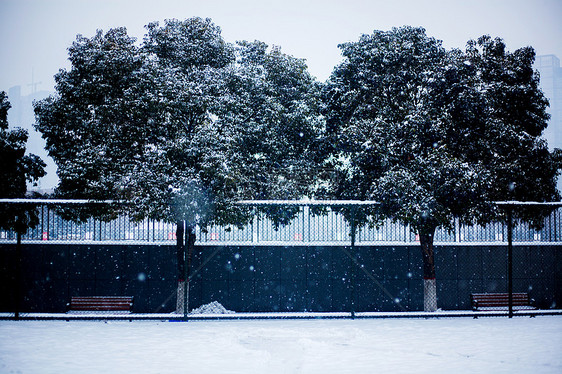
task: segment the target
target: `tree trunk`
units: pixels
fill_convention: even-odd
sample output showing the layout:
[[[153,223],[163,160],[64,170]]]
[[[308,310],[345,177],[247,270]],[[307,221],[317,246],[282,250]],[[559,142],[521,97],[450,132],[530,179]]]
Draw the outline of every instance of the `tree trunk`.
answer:
[[[178,220],[176,228],[176,246],[177,268],[177,275],[178,283],[177,290],[176,313],[180,314],[184,314],[184,300],[185,278],[185,256],[184,227],[184,221]]]
[[[191,274],[192,255],[194,250],[195,240],[196,242],[195,225],[191,224],[186,227],[187,231],[186,244],[187,244],[186,257],[185,281],[184,298],[184,307],[187,312],[189,312],[189,290]]]
[[[177,250],[178,262],[178,284],[177,293],[176,314],[186,314],[189,310],[189,287],[191,272],[191,264],[192,256],[196,239],[195,226],[194,224],[185,225],[185,222],[182,221],[180,225],[178,222]]]
[[[422,253],[423,265],[424,289],[424,311],[429,312],[433,312],[437,310],[437,293],[435,272],[434,251],[433,243],[434,239],[435,227],[432,228],[421,230],[419,235]]]

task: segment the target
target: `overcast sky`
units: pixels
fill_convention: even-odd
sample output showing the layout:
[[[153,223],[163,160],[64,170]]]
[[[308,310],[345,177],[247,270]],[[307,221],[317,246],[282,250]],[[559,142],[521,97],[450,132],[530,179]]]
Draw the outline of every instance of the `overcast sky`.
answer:
[[[32,74],[38,89],[52,91],[54,83],[53,76],[60,68],[68,68],[67,49],[78,33],[90,37],[99,29],[106,31],[111,27],[126,26],[130,35],[142,39],[145,32],[144,26],[150,22],[173,18],[184,19],[195,16],[211,18],[222,30],[224,38],[229,41],[258,39],[281,47],[284,52],[307,60],[310,72],[323,82],[340,60],[339,43],[357,40],[361,34],[404,25],[423,26],[429,35],[440,39],[447,48],[456,47],[463,48],[468,40],[486,34],[503,38],[511,51],[531,44],[539,54],[554,54],[562,58],[562,0],[382,0],[311,0],[256,1],[252,0],[130,0],[0,0],[0,33],[2,37],[0,63],[0,90],[6,91],[12,86],[21,85],[23,96],[31,92]]]

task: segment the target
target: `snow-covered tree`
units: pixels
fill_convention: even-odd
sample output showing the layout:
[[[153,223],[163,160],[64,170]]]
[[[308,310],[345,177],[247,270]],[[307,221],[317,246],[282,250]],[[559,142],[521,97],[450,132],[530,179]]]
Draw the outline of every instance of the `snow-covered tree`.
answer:
[[[45,164],[38,156],[31,154],[26,154],[26,145],[28,138],[28,132],[22,128],[9,129],[7,114],[11,106],[5,92],[0,92],[0,198],[25,198],[28,183],[34,184],[45,175]],[[0,209],[0,227],[9,230],[15,230],[20,233],[25,233],[28,227],[34,227],[38,222],[35,212],[31,207],[3,205]]]
[[[469,128],[466,120],[459,121],[463,136],[457,139],[456,145],[470,161],[479,159],[493,172],[489,200],[514,200],[555,201],[560,199],[556,186],[556,178],[561,168],[562,154],[559,149],[549,152],[547,144],[542,135],[547,126],[549,116],[546,111],[548,102],[540,88],[538,73],[531,68],[535,58],[535,53],[532,47],[520,48],[513,52],[507,51],[505,43],[501,39],[484,36],[475,41],[469,41],[466,51],[461,60],[466,67],[470,92],[452,111],[456,113],[469,106],[468,99],[472,103],[471,113],[460,116],[473,119]],[[524,211],[520,211],[521,218],[537,223]],[[536,217],[536,211],[530,211]],[[457,94],[452,90],[451,95]]]
[[[131,194],[124,177],[131,173],[134,163],[130,161],[141,152],[146,142],[142,133],[152,116],[150,109],[153,100],[144,94],[147,85],[153,83],[142,71],[145,64],[134,39],[129,37],[124,28],[110,30],[105,36],[100,30],[91,39],[79,35],[69,50],[70,70],[61,70],[55,77],[57,94],[35,103],[36,126],[46,141],[46,148],[57,164],[60,183],[57,188],[57,194],[68,198],[121,199]]]
[[[466,53],[456,50],[446,51],[438,40],[427,36],[423,28],[403,27],[361,36],[360,41],[341,44],[344,60],[332,73],[324,93],[328,135],[332,145],[324,166],[330,171],[322,186],[325,194],[339,198],[369,199],[381,202],[376,213],[378,218],[390,218],[404,222],[419,236],[422,252],[424,284],[424,309],[430,312],[437,309],[433,239],[437,227],[452,229],[455,217],[465,224],[486,223],[499,216],[491,201],[508,199],[550,201],[560,198],[554,185],[561,158],[550,152],[540,136],[548,118],[545,110],[547,103],[538,87],[538,79],[531,67],[534,56],[532,49],[525,48],[509,54],[501,40],[484,37],[475,42],[469,42]],[[364,214],[363,223],[370,217]]]
[[[221,72],[234,58],[233,50],[221,37],[219,28],[207,19],[194,18],[183,21],[167,20],[163,26],[151,22],[142,45],[137,46],[135,39],[128,36],[125,28],[113,29],[104,34],[101,30],[92,38],[79,36],[69,49],[70,71],[62,70],[55,76],[57,94],[37,103],[35,109],[38,129],[46,140],[49,153],[57,163],[60,183],[55,192],[64,197],[119,200],[129,203],[120,207],[139,219],[149,217],[177,223],[178,279],[181,288],[185,281],[185,245],[195,242],[195,224],[211,222],[217,204],[224,204],[236,192],[229,184],[225,150],[226,139],[212,123],[212,110],[221,94]]]
[[[72,67],[56,75],[57,94],[35,105],[37,128],[47,140],[47,149],[59,167],[60,184],[56,193],[67,197],[123,200],[130,203],[122,206],[136,218],[150,217],[177,223],[178,287],[178,311],[183,311],[183,296],[189,274],[189,262],[195,239],[195,225],[206,226],[213,223],[242,225],[252,218],[249,209],[235,204],[242,198],[296,197],[303,194],[308,182],[294,183],[295,179],[308,177],[302,158],[308,156],[306,141],[314,138],[315,104],[314,83],[302,61],[282,54],[276,49],[269,54],[262,43],[243,43],[237,53],[234,47],[222,39],[220,29],[208,19],[194,18],[183,21],[169,20],[161,26],[157,23],[149,24],[142,44],[138,46],[122,27],[103,34],[100,30],[93,38],[78,37],[69,50]]]

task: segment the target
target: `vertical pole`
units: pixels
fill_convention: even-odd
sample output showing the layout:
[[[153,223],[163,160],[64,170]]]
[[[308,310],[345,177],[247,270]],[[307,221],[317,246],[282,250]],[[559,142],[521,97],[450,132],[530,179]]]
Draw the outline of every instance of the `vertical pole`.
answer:
[[[507,225],[508,247],[507,255],[508,269],[508,299],[509,309],[508,314],[509,318],[513,318],[513,294],[512,296],[513,288],[513,275],[512,271],[513,266],[512,251],[512,236],[513,230],[512,211],[512,207],[508,207],[507,212]]]
[[[352,254],[351,263],[351,285],[350,289],[351,293],[351,318],[354,319],[355,317],[355,266],[354,262],[355,254],[355,238],[356,234],[355,213],[355,206],[352,206],[351,211],[351,256]]]
[[[176,223],[176,245],[177,273],[177,278],[178,284],[176,302],[176,311],[181,311],[184,306],[183,300],[184,294],[183,289],[185,286],[185,243],[184,239],[185,233],[184,226],[184,222],[181,218],[177,218]]]
[[[50,227],[50,210],[48,204],[47,207],[47,223],[46,228],[48,235],[47,233],[49,240],[51,236]]]
[[[21,235],[19,224],[19,217],[16,217],[16,233],[17,237],[16,248],[16,282],[15,319],[18,320],[20,316],[21,301],[22,293],[22,271],[21,267],[22,261]]]
[[[410,226],[409,224],[405,224],[404,227],[405,241],[407,242],[411,242],[411,233]]]
[[[553,213],[553,222],[551,228],[553,225],[554,229],[554,242],[558,241],[557,234],[558,230],[557,221],[557,216],[560,210],[560,208],[557,208]]]
[[[188,256],[189,258],[188,250],[189,252],[188,245],[184,245],[184,278],[183,299],[183,303],[184,319],[186,322],[188,318],[187,314],[188,314],[187,308],[188,310],[188,302],[187,298],[189,297],[188,291],[189,283],[189,269],[190,264],[188,264]],[[184,240],[188,242],[189,241],[190,229],[186,227],[186,231],[184,235]],[[184,227],[186,226],[184,222]]]
[[[41,205],[41,231],[40,236],[41,234],[41,239],[43,239],[43,233],[45,232],[44,227],[44,210],[45,206],[43,205]],[[47,237],[48,239],[48,235],[47,233]]]
[[[310,242],[311,240],[311,227],[310,229],[311,218],[310,207],[307,207],[307,213],[308,211],[307,218],[307,242]]]
[[[255,218],[256,216],[256,243],[259,243],[260,239],[260,215],[259,210],[256,209]]]
[[[461,236],[460,233],[461,227],[459,218],[455,218],[455,241],[456,243],[460,243]]]
[[[306,242],[307,240],[307,232],[305,231],[306,223],[306,217],[307,207],[305,206],[303,206],[301,211],[302,213],[302,226],[301,228],[302,242]]]
[[[184,311],[184,319],[186,322],[188,318],[187,316],[188,312],[189,292],[191,272],[192,255],[194,248],[196,237],[196,225],[193,223],[187,224],[187,221],[185,225],[186,229],[185,238],[186,243],[184,246],[185,250],[184,254],[185,256],[184,279],[185,277],[184,298],[184,303],[183,307]]]

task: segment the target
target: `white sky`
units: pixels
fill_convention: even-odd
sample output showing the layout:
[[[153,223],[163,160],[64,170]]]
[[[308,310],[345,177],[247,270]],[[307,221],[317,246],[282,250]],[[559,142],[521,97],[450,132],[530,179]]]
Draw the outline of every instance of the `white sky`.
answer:
[[[464,47],[467,41],[485,34],[502,37],[510,50],[529,45],[534,46],[538,54],[554,54],[562,58],[562,0],[435,0],[431,1],[415,0],[285,0],[281,1],[253,0],[182,0],[0,0],[0,90],[7,91],[12,86],[21,85],[23,96],[31,92],[32,73],[35,82],[41,82],[37,89],[52,91],[54,83],[53,76],[60,68],[68,68],[67,49],[78,33],[90,37],[99,29],[106,31],[111,27],[126,26],[130,35],[141,39],[145,32],[144,26],[150,22],[173,18],[184,19],[194,16],[209,17],[222,29],[224,38],[230,42],[255,39],[281,46],[284,52],[306,59],[311,73],[321,80],[325,80],[340,59],[338,43],[357,40],[361,34],[403,25],[424,26],[429,35],[441,39],[446,47]]]

